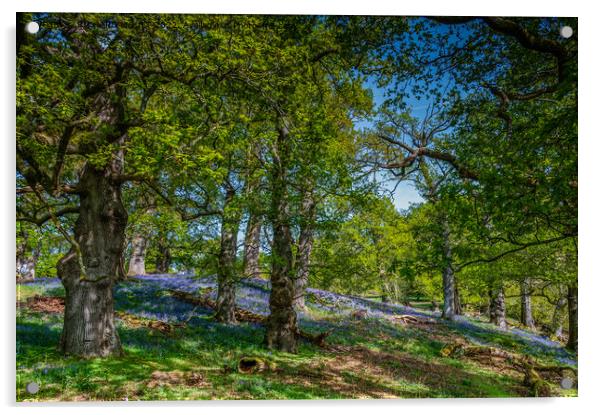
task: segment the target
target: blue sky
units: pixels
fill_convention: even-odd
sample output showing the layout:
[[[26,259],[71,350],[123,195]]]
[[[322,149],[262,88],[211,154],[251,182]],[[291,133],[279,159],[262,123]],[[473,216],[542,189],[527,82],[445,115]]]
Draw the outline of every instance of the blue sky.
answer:
[[[409,208],[412,203],[419,203],[424,201],[415,187],[413,181],[409,180],[405,180],[399,183],[397,179],[390,179],[391,175],[386,172],[379,172],[376,177],[382,184],[387,193],[392,193],[392,200],[395,207],[399,210],[404,210]],[[385,100],[385,91],[377,87],[375,78],[365,82],[365,87],[371,89],[373,94],[374,104],[376,110]],[[413,98],[408,98],[407,102],[413,116],[418,117],[424,116],[426,108],[426,103],[417,100]],[[373,127],[373,122],[363,120],[356,123],[356,127],[361,128],[369,128]]]

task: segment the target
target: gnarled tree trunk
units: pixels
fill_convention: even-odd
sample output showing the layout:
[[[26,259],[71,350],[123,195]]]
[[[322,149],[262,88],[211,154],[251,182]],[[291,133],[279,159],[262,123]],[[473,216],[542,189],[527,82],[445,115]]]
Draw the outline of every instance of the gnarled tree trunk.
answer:
[[[133,236],[131,243],[132,247],[127,276],[144,275],[146,274],[145,265],[145,257],[147,245],[147,240],[142,234],[137,234]]]
[[[575,283],[569,286],[567,298],[568,306],[568,312],[569,338],[566,347],[577,352],[578,346],[578,289],[576,281]]]
[[[216,311],[215,318],[218,321],[231,324],[236,323],[235,310],[236,271],[235,267],[237,244],[237,238],[240,216],[236,207],[232,207],[232,202],[235,196],[234,188],[228,187],[224,204],[222,219],[221,236],[218,271],[218,290]]]
[[[83,357],[118,355],[122,353],[119,337],[114,324],[113,295],[113,286],[120,273],[125,230],[127,222],[127,213],[121,201],[121,185],[111,178],[114,168],[98,170],[88,163],[84,169],[79,185],[81,189],[79,216],[75,225],[74,238],[77,243],[57,264],[57,270],[66,291],[66,299],[63,330],[60,345],[62,353]],[[79,254],[84,267],[81,268]]]
[[[530,287],[530,283],[529,279],[526,279],[521,282],[521,324],[532,329],[535,328],[535,325],[532,314],[531,302]]]
[[[491,304],[490,305],[490,322],[503,329],[507,329],[506,313],[505,296],[503,287],[498,287],[490,291]]]
[[[272,197],[270,214],[273,230],[271,282],[272,287],[269,300],[270,314],[266,322],[265,344],[268,348],[293,353],[297,352],[298,329],[296,312],[293,304],[295,293],[292,276],[293,268],[292,236],[290,229],[287,195],[287,170],[290,154],[290,146],[287,126],[281,125],[278,132],[277,151],[273,152],[274,163],[271,176],[272,186]]]

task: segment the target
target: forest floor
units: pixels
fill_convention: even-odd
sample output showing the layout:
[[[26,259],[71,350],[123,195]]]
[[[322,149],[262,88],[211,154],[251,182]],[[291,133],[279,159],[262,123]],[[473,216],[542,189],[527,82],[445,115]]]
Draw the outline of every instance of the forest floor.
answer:
[[[306,311],[299,313],[299,325],[303,331],[315,334],[331,331],[324,346],[301,340],[298,354],[271,352],[262,347],[263,327],[261,323],[244,322],[231,326],[213,322],[211,309],[193,305],[174,297],[172,289],[215,299],[215,279],[159,275],[132,278],[118,285],[114,293],[118,329],[125,353],[123,357],[81,360],[63,357],[57,350],[62,324],[64,290],[58,279],[41,279],[17,286],[17,401],[160,400],[233,399],[324,399],[462,397],[513,397],[532,396],[532,390],[523,384],[524,374],[506,354],[528,358],[539,365],[576,367],[576,356],[558,344],[534,332],[514,327],[505,332],[477,318],[463,317],[453,322],[443,321],[429,311],[313,289],[308,290]],[[269,281],[255,279],[242,282],[237,291],[237,306],[254,314],[268,315]],[[576,378],[571,388],[561,388],[561,380],[568,375],[566,370],[545,374],[552,396],[577,396]],[[478,346],[501,353],[483,356],[467,356],[445,353],[449,345]],[[256,358],[260,364],[257,371],[242,373],[238,369],[240,358]],[[41,388],[36,394],[26,393],[26,385],[35,381]]]

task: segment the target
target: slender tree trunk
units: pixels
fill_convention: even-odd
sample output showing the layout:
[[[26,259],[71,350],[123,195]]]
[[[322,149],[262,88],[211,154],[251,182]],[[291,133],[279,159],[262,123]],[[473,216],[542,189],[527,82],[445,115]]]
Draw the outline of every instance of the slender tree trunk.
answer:
[[[245,277],[259,278],[260,274],[259,260],[260,252],[260,238],[262,221],[260,216],[250,211],[245,235],[243,267],[244,269],[243,273]]]
[[[521,282],[521,324],[529,328],[534,329],[535,325],[532,314],[531,300],[530,291],[530,283],[529,279],[526,279]]]
[[[487,301],[484,302],[479,305],[479,310],[481,315],[486,316],[490,316],[491,314],[490,310],[491,302],[491,292],[488,292],[488,296]]]
[[[29,280],[35,278],[35,269],[37,261],[39,255],[39,251],[34,251],[30,256],[26,251],[26,242],[23,247],[17,247],[16,264],[16,275],[17,279],[24,280]]]
[[[449,225],[446,218],[444,218],[442,223],[443,231],[442,235],[443,241],[443,252],[445,263],[443,271],[443,290],[444,298],[442,318],[452,320],[455,316],[455,283],[454,272],[452,266],[453,262],[450,237]]]
[[[568,312],[569,338],[567,344],[567,348],[572,350],[577,351],[578,347],[578,289],[576,281],[575,283],[569,286],[567,298],[568,306]]]
[[[258,193],[260,186],[261,179],[257,175],[253,175],[253,165],[251,162],[248,166],[249,170],[247,174],[245,194],[249,203],[247,226],[245,234],[243,258],[243,276],[247,278],[257,278],[261,275],[259,263],[261,244],[260,246],[261,239],[262,219],[260,206],[261,202]],[[249,158],[254,158],[252,150],[249,155]],[[260,152],[260,148],[256,148],[256,152]]]
[[[29,238],[28,232],[24,230],[22,226],[20,226],[20,234],[23,239],[22,243],[18,244],[16,248],[16,278],[20,280],[29,280],[35,278],[35,268],[40,254],[41,248],[40,243],[30,252],[28,252]]]
[[[314,236],[314,226],[316,209],[313,192],[313,186],[310,184],[304,192],[301,209],[302,221],[298,244],[297,254],[295,263],[297,268],[294,283],[295,294],[294,305],[297,309],[305,309],[305,292],[308,284],[310,267],[311,253],[313,248]]]
[[[129,266],[127,276],[146,275],[145,264],[145,257],[147,245],[147,240],[142,234],[137,234],[133,236],[131,243],[132,247],[131,257],[129,262]]]
[[[22,280],[29,280],[35,278],[35,269],[36,263],[32,257],[22,256],[24,257],[17,257],[16,263],[16,267],[17,273],[16,272],[17,279]]]
[[[555,306],[550,326],[550,335],[551,335],[557,338],[562,336],[563,330],[563,320],[565,308],[567,304],[567,298],[563,296],[558,299]]]
[[[164,237],[159,239],[158,246],[158,255],[156,261],[156,272],[160,274],[164,274],[169,273],[172,258],[168,243],[167,242]]]
[[[290,229],[287,195],[287,170],[290,154],[290,146],[287,126],[281,125],[279,128],[276,146],[277,150],[273,152],[274,162],[272,174],[272,197],[270,214],[273,230],[271,282],[272,287],[269,300],[270,314],[266,323],[265,343],[268,348],[293,353],[297,352],[298,329],[296,312],[293,304],[295,293],[292,276],[293,268],[292,236]]]
[[[66,291],[66,299],[63,329],[60,346],[63,353],[83,357],[118,355],[122,353],[119,337],[114,324],[113,295],[113,284],[119,277],[127,218],[127,213],[121,201],[121,185],[112,179],[111,175],[116,169],[97,170],[89,163],[84,169],[79,186],[83,191],[80,195],[80,205],[79,216],[75,225],[74,238],[78,245],[84,270],[80,265],[78,249],[75,245],[57,264],[57,270]]]
[[[236,271],[235,267],[237,246],[237,239],[240,217],[237,208],[232,206],[235,195],[235,190],[231,187],[227,189],[222,218],[221,237],[218,272],[218,287],[217,304],[215,318],[218,321],[230,324],[236,323],[235,310]]]
[[[390,301],[390,290],[388,282],[386,280],[386,275],[385,270],[381,268],[379,271],[379,278],[381,282],[381,291],[382,289],[381,297],[381,301],[385,303],[391,302]]]
[[[438,312],[440,311],[439,304],[434,298],[432,301],[431,299],[431,308],[433,312]]]
[[[490,312],[490,321],[499,327],[503,329],[507,329],[506,313],[505,298],[503,286],[492,290],[491,289],[490,295],[491,299]]]

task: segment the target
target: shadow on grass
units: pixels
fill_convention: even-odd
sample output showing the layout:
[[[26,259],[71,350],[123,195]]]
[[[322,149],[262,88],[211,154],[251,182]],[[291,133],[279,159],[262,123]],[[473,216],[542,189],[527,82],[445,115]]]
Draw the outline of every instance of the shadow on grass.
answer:
[[[389,353],[370,350],[359,346],[343,354],[339,354],[318,364],[304,365],[285,365],[277,375],[280,381],[316,386],[339,394],[345,398],[414,398],[437,397],[495,397],[524,396],[526,392],[516,380],[492,373],[479,373],[471,372],[460,366],[443,362],[426,361],[406,353]]]

